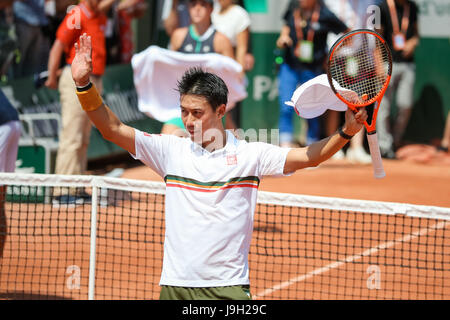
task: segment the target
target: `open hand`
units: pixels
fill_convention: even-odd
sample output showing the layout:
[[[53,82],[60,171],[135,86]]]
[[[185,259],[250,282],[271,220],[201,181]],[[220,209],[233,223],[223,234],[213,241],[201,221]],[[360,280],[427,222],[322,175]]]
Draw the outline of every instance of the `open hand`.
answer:
[[[72,74],[73,79],[76,85],[80,87],[85,86],[90,82],[89,78],[92,71],[92,48],[91,37],[85,33],[79,37],[79,44],[75,42],[75,56],[72,62],[71,68]]]

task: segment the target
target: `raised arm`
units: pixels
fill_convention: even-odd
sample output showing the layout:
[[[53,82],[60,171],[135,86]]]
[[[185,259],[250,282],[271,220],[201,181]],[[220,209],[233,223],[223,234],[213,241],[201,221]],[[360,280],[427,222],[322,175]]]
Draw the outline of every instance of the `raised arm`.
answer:
[[[284,169],[285,174],[294,172],[297,170],[308,167],[315,167],[332,156],[349,142],[349,139],[344,138],[338,132],[329,137],[303,148],[297,148],[293,149],[288,153]],[[359,112],[355,114],[349,108],[346,112],[345,119],[345,123],[342,129],[343,134],[349,136],[353,136],[360,131],[364,123],[367,119],[367,112],[363,107]]]
[[[135,156],[135,132],[133,128],[122,123],[119,119],[103,102],[95,87],[90,81],[90,76],[92,69],[92,49],[91,38],[84,33],[75,45],[76,54],[71,65],[72,76],[77,88],[77,94],[81,104],[91,121],[100,132],[105,139],[110,141],[121,147]]]

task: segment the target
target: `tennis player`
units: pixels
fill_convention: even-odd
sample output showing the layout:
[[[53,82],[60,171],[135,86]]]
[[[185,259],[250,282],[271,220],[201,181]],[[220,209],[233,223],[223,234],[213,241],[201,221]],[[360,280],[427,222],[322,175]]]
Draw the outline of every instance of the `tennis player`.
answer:
[[[248,255],[253,227],[253,216],[256,204],[258,186],[261,178],[268,175],[282,176],[291,174],[299,169],[317,166],[342,148],[363,126],[368,114],[363,109],[355,114],[347,110],[345,124],[337,133],[305,148],[287,149],[260,142],[249,143],[238,139],[229,131],[224,130],[221,120],[225,114],[228,90],[222,78],[197,68],[189,69],[178,83],[182,120],[191,137],[183,138],[171,135],[151,135],[123,124],[103,102],[96,89],[89,79],[91,69],[91,39],[84,33],[76,47],[76,55],[72,63],[72,75],[77,87],[77,94],[83,108],[104,138],[127,150],[136,159],[140,160],[163,177],[166,183],[165,214],[166,225],[160,299],[250,299]]]

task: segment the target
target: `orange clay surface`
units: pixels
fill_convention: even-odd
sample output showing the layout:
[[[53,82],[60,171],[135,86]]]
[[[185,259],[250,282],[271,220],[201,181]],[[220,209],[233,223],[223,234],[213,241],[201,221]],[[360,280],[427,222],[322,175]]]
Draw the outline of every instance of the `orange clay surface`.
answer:
[[[399,216],[362,214],[346,212],[329,212],[325,210],[285,209],[281,207],[258,207],[258,220],[255,225],[249,259],[251,290],[254,299],[450,299],[450,248],[447,243],[450,236],[450,222]],[[3,257],[0,261],[0,299],[87,299],[89,266],[89,247],[90,205],[58,211],[45,204],[28,207],[24,204],[7,204],[7,223],[10,227]],[[139,194],[133,193],[119,205],[100,208],[98,221],[96,299],[158,299],[160,289],[158,285],[163,256],[164,227],[162,198],[139,198]],[[265,191],[357,199],[398,202],[424,205],[450,207],[450,166],[444,162],[428,161],[424,164],[415,161],[383,160],[387,177],[378,181],[373,178],[371,165],[357,165],[342,161],[328,161],[315,169],[301,170],[290,177],[263,179],[259,189]],[[142,166],[126,169],[122,178],[162,181],[151,169]],[[378,284],[370,276],[379,271],[380,277],[379,289],[369,288]],[[154,206],[146,210],[147,202]]]

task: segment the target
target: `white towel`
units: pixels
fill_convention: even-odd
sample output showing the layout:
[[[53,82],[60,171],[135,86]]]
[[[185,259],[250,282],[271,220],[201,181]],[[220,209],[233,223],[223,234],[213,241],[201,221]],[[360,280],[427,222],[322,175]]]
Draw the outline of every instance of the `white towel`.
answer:
[[[347,105],[338,98],[332,90],[328,81],[328,77],[325,73],[314,78],[303,84],[295,90],[290,101],[284,102],[288,105],[294,107],[298,115],[304,118],[309,119],[317,117],[323,114],[328,109],[339,111],[347,111]],[[334,85],[338,92],[342,93],[351,94],[357,96],[353,91],[341,87],[334,81]]]
[[[177,90],[177,82],[188,68],[196,66],[200,66],[205,70],[216,74],[223,79],[227,86],[229,91],[228,102],[227,109],[232,108],[236,102],[240,101],[246,98],[247,94],[244,83],[240,76],[242,69],[241,65],[229,57],[214,53],[204,54],[186,54],[172,51],[155,46],[151,46],[142,52],[134,55],[131,62],[134,75],[134,82],[138,97],[138,107],[140,111],[153,118],[159,121],[164,122],[176,117],[181,117],[179,94]]]

